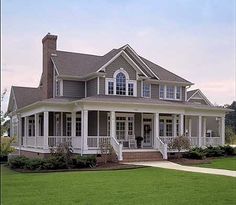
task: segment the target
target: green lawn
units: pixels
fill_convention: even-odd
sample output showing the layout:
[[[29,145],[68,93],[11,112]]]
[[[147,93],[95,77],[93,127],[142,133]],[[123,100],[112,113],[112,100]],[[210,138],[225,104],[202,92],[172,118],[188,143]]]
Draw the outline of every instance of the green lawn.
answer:
[[[232,157],[228,158],[223,158],[215,159],[210,163],[204,164],[200,164],[196,166],[211,168],[224,169],[231,170],[235,170],[236,172],[236,157]]]
[[[115,171],[67,172],[32,174],[25,174],[12,171],[5,167],[2,169],[3,187],[3,205],[58,205],[87,204],[91,205],[106,204],[130,204],[134,205],[143,204],[155,204],[196,205],[207,205],[212,204],[217,205],[230,204],[234,204],[236,200],[236,178],[230,177],[184,172],[155,168],[145,168],[129,170]]]

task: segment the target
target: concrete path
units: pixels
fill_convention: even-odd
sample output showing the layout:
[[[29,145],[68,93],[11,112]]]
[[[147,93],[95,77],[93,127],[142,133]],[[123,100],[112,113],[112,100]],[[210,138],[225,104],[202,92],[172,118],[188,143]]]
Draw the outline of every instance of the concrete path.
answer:
[[[146,166],[163,168],[170,169],[178,170],[182,171],[193,172],[204,173],[209,174],[222,175],[227,176],[236,177],[236,171],[233,171],[221,169],[206,168],[190,166],[185,166],[181,165],[168,161],[156,161],[154,162],[134,162],[124,163],[126,164],[139,165]]]

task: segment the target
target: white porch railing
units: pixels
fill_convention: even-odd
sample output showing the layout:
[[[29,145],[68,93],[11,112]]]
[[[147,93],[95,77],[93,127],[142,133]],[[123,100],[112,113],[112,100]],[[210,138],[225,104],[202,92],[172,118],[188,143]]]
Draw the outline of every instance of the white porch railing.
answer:
[[[118,158],[119,161],[123,160],[122,150],[123,148],[123,144],[118,142],[116,138],[115,137],[111,137],[110,140],[110,142],[112,146],[118,157]]]
[[[190,141],[190,146],[193,147],[197,147],[199,144],[199,138],[197,137],[189,137]]]
[[[221,145],[221,137],[206,137],[205,142],[205,146],[211,146],[209,145],[213,146],[216,146]]]
[[[36,139],[36,147],[41,148],[43,148],[44,144],[44,136],[37,136]]]
[[[164,143],[161,139],[160,137],[156,136],[155,138],[154,136],[155,143],[158,149],[161,153],[163,157],[163,159],[167,159],[168,158],[167,153],[167,143]]]
[[[88,135],[87,140],[88,149],[99,149],[101,144],[104,143],[110,143],[110,137],[108,136],[89,136]]]
[[[68,143],[68,145],[74,148],[78,148],[82,147],[79,145],[81,144],[80,141],[81,137],[77,136],[76,137],[68,136],[49,136],[48,139],[48,147],[55,147],[61,144],[62,143]]]

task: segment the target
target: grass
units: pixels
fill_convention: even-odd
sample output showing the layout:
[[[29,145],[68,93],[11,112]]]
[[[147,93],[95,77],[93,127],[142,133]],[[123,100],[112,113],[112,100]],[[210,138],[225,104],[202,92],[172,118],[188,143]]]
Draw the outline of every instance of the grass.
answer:
[[[228,158],[224,158],[214,159],[211,163],[203,164],[195,165],[197,166],[209,168],[213,168],[222,169],[232,170],[236,171],[236,157],[230,157]]]
[[[69,205],[78,204],[87,205],[100,204],[104,205],[109,204],[153,204],[198,205],[207,205],[212,204],[216,205],[233,204],[236,200],[236,178],[221,176],[185,172],[156,168],[145,168],[129,170],[111,171],[93,171],[46,173],[18,173],[3,166],[2,173],[2,186],[3,205],[53,205],[64,204]]]

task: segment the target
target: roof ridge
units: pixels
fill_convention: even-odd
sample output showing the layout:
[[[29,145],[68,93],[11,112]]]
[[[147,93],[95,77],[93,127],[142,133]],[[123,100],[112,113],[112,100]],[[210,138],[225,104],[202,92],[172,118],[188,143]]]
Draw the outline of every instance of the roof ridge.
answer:
[[[74,54],[87,55],[97,57],[102,57],[104,56],[91,54],[83,53],[73,52],[60,50],[56,50],[56,52],[61,52],[70,54]]]

